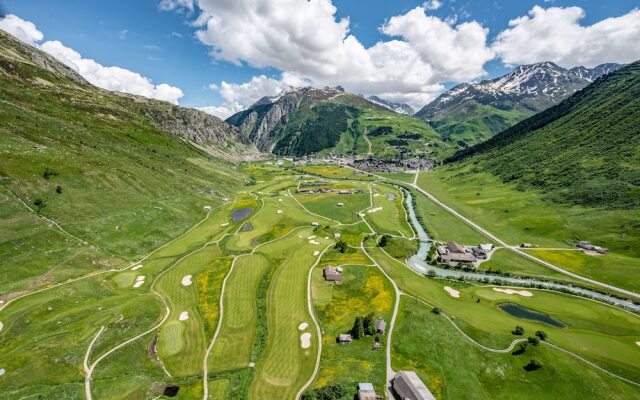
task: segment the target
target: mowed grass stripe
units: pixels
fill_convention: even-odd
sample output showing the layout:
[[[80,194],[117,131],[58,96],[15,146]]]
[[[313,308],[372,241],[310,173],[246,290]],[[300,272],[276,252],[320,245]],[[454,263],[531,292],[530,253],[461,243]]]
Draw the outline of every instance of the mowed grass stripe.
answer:
[[[200,372],[202,359],[206,348],[206,340],[203,321],[197,309],[199,296],[204,294],[199,294],[196,285],[197,275],[213,264],[214,260],[220,256],[221,252],[217,246],[208,246],[186,258],[160,278],[157,284],[157,289],[167,300],[171,312],[166,324],[161,329],[158,344],[158,352],[167,369],[175,376],[190,376]],[[192,284],[188,286],[181,285],[182,279],[187,275],[192,275]],[[182,312],[188,312],[188,320],[179,321],[179,317]]]
[[[317,338],[307,306],[307,273],[316,260],[312,251],[324,249],[330,242],[319,237],[314,239],[321,245],[311,245],[306,238],[312,234],[312,230],[301,230],[299,235],[292,235],[261,248],[260,252],[268,255],[277,260],[277,267],[267,294],[267,320],[268,330],[267,345],[261,360],[256,364],[256,374],[250,387],[250,399],[286,399],[293,398],[298,390],[309,378],[313,372],[317,351]],[[311,333],[311,348],[302,349],[300,336],[304,332]],[[298,325],[306,321],[310,326],[304,331],[298,331]]]
[[[263,255],[253,254],[254,255],[242,256],[236,261],[234,268],[226,283],[223,303],[225,309],[220,332],[208,361],[210,372],[217,372],[228,371],[248,366],[256,336],[256,320],[257,316],[256,299],[260,282],[269,267],[269,262]]]

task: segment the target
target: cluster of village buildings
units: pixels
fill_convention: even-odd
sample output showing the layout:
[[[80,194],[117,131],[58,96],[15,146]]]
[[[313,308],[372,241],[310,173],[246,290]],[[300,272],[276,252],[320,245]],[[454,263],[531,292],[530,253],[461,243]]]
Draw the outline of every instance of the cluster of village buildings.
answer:
[[[363,189],[335,189],[326,187],[322,188],[313,188],[305,187],[303,188],[299,188],[295,191],[300,194],[305,194],[328,193],[337,193],[342,195],[357,194],[364,193]]]
[[[452,241],[445,244],[438,245],[436,248],[438,262],[452,266],[456,266],[460,264],[472,264],[476,266],[483,261],[487,260],[493,250],[493,244],[479,244],[476,246],[470,247],[466,247]]]
[[[578,241],[576,245],[580,248],[586,251],[597,252],[595,253],[603,254],[607,254],[609,249],[598,246],[594,246],[591,242],[587,241]]]

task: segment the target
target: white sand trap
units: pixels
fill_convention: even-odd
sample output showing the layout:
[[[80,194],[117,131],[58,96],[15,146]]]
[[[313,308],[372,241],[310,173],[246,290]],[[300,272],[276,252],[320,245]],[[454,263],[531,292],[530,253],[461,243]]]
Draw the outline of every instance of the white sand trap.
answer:
[[[0,376],[4,375],[6,371],[4,370],[6,369],[0,369]]]
[[[144,284],[145,280],[145,276],[138,276],[133,286],[134,288],[138,288],[142,286]]]
[[[0,323],[0,330],[1,332],[3,328],[3,324],[1,321]]]
[[[279,202],[282,202],[284,200],[282,199],[278,199]]]
[[[306,239],[312,240],[310,239],[314,239],[317,237],[314,235],[310,236]]]
[[[189,319],[189,315],[188,311],[183,311],[179,316],[179,318],[177,318],[181,321],[184,321]]]
[[[635,341],[636,345],[640,346],[640,341],[636,341],[636,343]],[[0,329],[1,331],[1,326],[2,326],[0,322]]]
[[[183,286],[188,286],[192,285],[192,275],[187,275],[183,277],[181,282]]]
[[[228,226],[229,225],[228,221],[227,223],[224,223],[219,226],[223,227]]]
[[[311,333],[303,333],[300,338],[301,340],[301,347],[304,349],[310,348],[311,344]]]
[[[282,214],[283,212],[283,210],[277,210],[278,215],[279,214]]]
[[[313,252],[313,256],[316,256],[320,254],[320,251],[317,251],[317,250]]]
[[[320,243],[314,240],[309,240],[309,242],[310,244],[319,245]]]
[[[524,297],[531,297],[534,295],[530,292],[525,290],[519,290],[521,291],[511,289],[495,288],[494,286],[493,290],[497,292],[500,292],[508,294],[517,294]]]
[[[325,236],[324,239],[329,239],[329,237],[327,236]]]
[[[300,331],[304,331],[308,326],[308,323],[304,322],[302,323],[298,326],[298,328]]]
[[[460,297],[460,293],[459,291],[448,286],[445,286],[444,289],[446,291],[453,297],[455,298],[459,298]]]
[[[374,198],[375,197],[379,196],[379,193],[375,193],[377,194],[374,194]]]
[[[367,212],[371,214],[371,213],[375,213],[382,210],[384,208],[380,207],[375,207],[377,208],[373,208],[367,211]]]
[[[143,264],[138,264],[131,268],[132,271],[135,271],[141,269],[143,266]]]

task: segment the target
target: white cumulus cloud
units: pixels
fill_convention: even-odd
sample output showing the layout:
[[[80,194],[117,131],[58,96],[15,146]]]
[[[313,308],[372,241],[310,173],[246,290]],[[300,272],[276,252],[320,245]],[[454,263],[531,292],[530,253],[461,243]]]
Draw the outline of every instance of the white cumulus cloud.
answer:
[[[26,21],[14,15],[10,14],[0,20],[0,29],[1,29],[9,33],[26,43],[34,45],[45,37],[42,32],[38,30],[33,22]]]
[[[383,96],[393,101],[408,101],[414,107],[421,107],[443,90],[442,82],[479,78],[486,73],[483,68],[484,63],[493,58],[493,53],[486,44],[487,32],[478,22],[466,22],[457,26],[427,14],[428,8],[433,9],[442,5],[437,1],[431,1],[402,15],[391,18],[380,30],[391,38],[367,48],[349,31],[349,18],[336,18],[336,8],[330,0],[272,0],[268,1],[244,0],[227,1],[215,0],[198,0],[198,6],[202,12],[194,23],[200,27],[195,34],[203,43],[211,47],[211,54],[214,59],[238,64],[247,63],[255,67],[270,67],[278,69],[288,76],[295,76],[316,86],[341,85],[350,92]],[[245,91],[243,84],[231,86],[236,90]],[[238,100],[233,100],[246,106],[251,105]],[[246,83],[253,87],[257,83],[253,81]]]
[[[524,64],[545,61],[552,61],[566,67],[580,66],[593,67],[606,62],[629,63],[640,58],[640,9],[634,9],[622,16],[607,18],[588,26],[581,25],[580,21],[586,16],[585,11],[578,7],[553,7],[546,9],[535,5],[527,15],[511,20],[508,28],[500,33],[493,44],[493,48],[501,59],[507,64]]]
[[[109,67],[104,66],[92,59],[83,58],[80,53],[64,45],[59,41],[47,41],[41,44],[37,44],[44,39],[44,35],[36,27],[33,23],[24,20],[14,15],[9,15],[0,21],[0,28],[14,35],[20,39],[39,48],[53,56],[77,72],[89,82],[103,89],[133,94],[166,101],[176,104],[183,95],[182,89],[165,84],[154,85],[151,80],[135,72],[115,66]]]

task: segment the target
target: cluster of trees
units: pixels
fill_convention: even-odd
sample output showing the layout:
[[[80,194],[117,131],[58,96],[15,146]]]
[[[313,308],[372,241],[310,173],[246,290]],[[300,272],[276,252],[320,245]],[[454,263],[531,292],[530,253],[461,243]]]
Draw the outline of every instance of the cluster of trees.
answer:
[[[389,139],[385,141],[391,146],[406,146],[408,145],[408,141],[404,139]]]
[[[359,316],[355,319],[353,327],[350,332],[352,336],[352,338],[357,340],[366,336],[371,336],[376,335],[377,331],[375,326],[374,313],[372,312],[363,317]],[[376,341],[380,341],[380,337],[376,336]]]
[[[342,253],[346,253],[348,250],[348,245],[345,241],[341,240],[340,240],[334,245],[334,249],[340,249],[338,250]]]
[[[406,131],[405,133],[398,135],[398,138],[403,139],[414,140],[418,140],[422,138],[422,137],[420,134],[411,132],[410,131]]]
[[[367,133],[368,136],[373,137],[380,136],[389,135],[393,133],[393,131],[392,127],[388,126],[380,126]]]
[[[378,246],[383,248],[387,246],[388,242],[389,242],[390,236],[386,235],[382,235],[378,243]]]
[[[337,384],[329,385],[304,392],[302,396],[301,395],[301,400],[352,400],[356,391],[343,383],[339,383]]]

